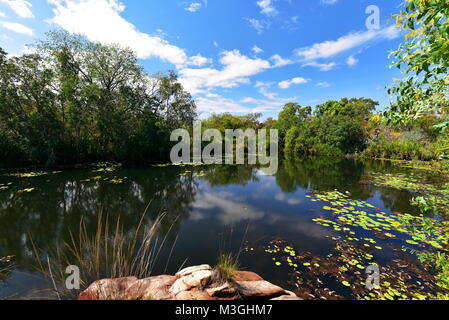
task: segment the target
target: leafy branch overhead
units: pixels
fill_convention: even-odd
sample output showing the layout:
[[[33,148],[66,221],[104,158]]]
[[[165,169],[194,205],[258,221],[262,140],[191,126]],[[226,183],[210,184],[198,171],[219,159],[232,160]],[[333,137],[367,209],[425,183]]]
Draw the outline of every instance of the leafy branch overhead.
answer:
[[[445,0],[406,0],[402,11],[394,16],[397,26],[403,29],[405,33],[405,42],[395,51],[390,54],[395,59],[392,65],[402,70],[405,75],[403,79],[397,79],[388,91],[393,97],[391,110],[387,114],[392,122],[408,124],[429,113],[436,113],[442,116],[442,123],[438,125],[438,129],[445,130],[449,125],[449,120],[443,116],[449,107],[449,73],[449,3]]]

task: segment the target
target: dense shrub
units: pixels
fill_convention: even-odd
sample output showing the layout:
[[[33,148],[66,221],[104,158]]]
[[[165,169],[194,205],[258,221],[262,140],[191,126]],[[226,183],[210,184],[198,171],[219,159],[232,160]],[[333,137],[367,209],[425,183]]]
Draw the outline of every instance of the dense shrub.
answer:
[[[428,147],[424,144],[418,141],[411,141],[395,140],[391,141],[381,140],[379,141],[370,143],[366,149],[363,153],[363,156],[367,157],[378,158],[394,159],[403,160],[421,160],[426,161],[431,160],[436,158],[436,155],[432,148]]]
[[[365,143],[365,135],[360,123],[348,116],[325,116],[323,117],[315,117],[301,123],[297,126],[291,128],[287,133],[285,140],[285,151],[304,154],[325,155],[330,155],[353,154],[363,150]]]

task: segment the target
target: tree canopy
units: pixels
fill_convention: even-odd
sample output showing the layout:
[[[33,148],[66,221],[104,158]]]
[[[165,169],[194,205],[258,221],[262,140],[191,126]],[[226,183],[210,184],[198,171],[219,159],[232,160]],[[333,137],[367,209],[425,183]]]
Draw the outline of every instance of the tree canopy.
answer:
[[[114,45],[104,45],[88,41],[83,37],[60,31],[54,31],[49,33],[46,39],[35,44],[35,54],[9,58],[4,50],[0,50],[0,141],[9,141],[5,154],[14,154],[21,153],[21,161],[51,165],[63,163],[93,160],[148,161],[157,160],[170,152],[161,152],[170,146],[168,133],[171,129],[189,126],[196,116],[196,106],[190,94],[184,91],[174,72],[170,72],[166,75],[159,73],[153,76],[146,73],[131,50]],[[3,162],[19,161],[19,158],[7,160],[5,155]]]

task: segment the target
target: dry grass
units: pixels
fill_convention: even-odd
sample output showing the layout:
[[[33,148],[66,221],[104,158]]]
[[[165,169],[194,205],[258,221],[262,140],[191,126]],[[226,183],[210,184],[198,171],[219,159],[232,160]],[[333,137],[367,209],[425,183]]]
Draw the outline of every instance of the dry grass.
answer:
[[[125,232],[119,218],[113,229],[109,227],[109,216],[99,215],[95,234],[91,235],[87,230],[85,218],[80,219],[79,232],[75,235],[70,232],[70,241],[58,247],[42,261],[43,253],[35,248],[35,255],[38,261],[38,269],[52,284],[58,296],[65,298],[75,298],[80,292],[65,289],[65,280],[68,275],[64,273],[67,266],[72,265],[79,267],[80,273],[80,291],[84,289],[97,280],[107,278],[116,278],[134,276],[138,278],[145,278],[151,276],[159,255],[165,244],[168,235],[161,239],[158,236],[158,229],[166,214],[161,214],[153,223],[151,227],[144,227],[145,214],[144,212],[137,227],[131,232]]]

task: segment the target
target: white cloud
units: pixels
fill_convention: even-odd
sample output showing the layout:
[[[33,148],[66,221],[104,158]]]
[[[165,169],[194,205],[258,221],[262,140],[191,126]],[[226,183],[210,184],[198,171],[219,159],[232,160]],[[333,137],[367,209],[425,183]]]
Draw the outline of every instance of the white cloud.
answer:
[[[55,6],[53,10],[54,16],[50,21],[71,33],[77,33],[85,35],[89,40],[109,44],[117,43],[123,46],[128,47],[135,51],[139,58],[149,58],[156,57],[182,67],[190,63],[197,65],[199,61],[205,61],[195,57],[189,58],[183,49],[171,44],[159,36],[154,36],[141,32],[132,24],[119,15],[124,11],[125,6],[117,0],[47,0]]]
[[[310,47],[298,49],[296,51],[296,55],[302,58],[306,61],[311,61],[324,58],[329,58],[346,51],[355,48],[375,39],[393,39],[399,36],[400,32],[395,26],[391,26],[378,30],[370,30],[362,32],[351,33],[341,37],[334,41],[327,41],[315,44]]]
[[[332,5],[337,3],[339,1],[337,0],[321,0],[321,3],[327,5]]]
[[[347,65],[349,66],[353,66],[358,63],[359,60],[357,59],[352,55],[348,57],[347,61]]]
[[[257,5],[259,6],[261,10],[261,14],[263,14],[267,16],[274,16],[278,14],[278,13],[277,9],[273,6],[273,0],[259,0],[261,1],[257,1]]]
[[[1,22],[1,24],[4,28],[14,32],[17,33],[26,35],[31,36],[33,35],[33,30],[19,23],[3,22]]]
[[[230,88],[235,87],[243,83],[250,83],[248,77],[261,72],[271,67],[268,61],[258,58],[251,59],[246,56],[241,54],[237,49],[232,51],[226,51],[222,52],[222,56],[219,61],[224,67],[220,70],[209,68],[196,69],[192,68],[184,68],[179,71],[181,82],[186,89],[193,94],[201,92],[206,88],[215,88],[213,87]]]
[[[34,17],[33,13],[31,9],[33,5],[29,2],[24,0],[0,0],[0,3],[3,3],[10,7],[19,17],[24,18],[32,18]]]
[[[208,93],[207,95],[198,97],[195,100],[199,111],[203,117],[213,113],[223,113],[228,112],[244,114],[252,113],[279,112],[285,104],[291,101],[295,101],[298,97],[280,98],[275,95],[270,99],[258,99],[251,97],[246,97],[240,100],[229,99],[216,94]]]
[[[250,24],[250,26],[256,30],[258,34],[262,34],[265,28],[265,25],[259,20],[252,18],[248,19],[247,19]]]
[[[260,53],[264,52],[264,50],[255,45],[254,46],[251,50],[256,54],[260,54]]]
[[[273,66],[274,68],[279,67],[280,67],[294,63],[292,60],[283,58],[280,55],[276,54],[272,56],[268,59],[274,63]]]
[[[206,64],[208,64],[212,62],[212,59],[206,58],[204,57],[200,54],[198,54],[198,55],[190,57],[189,60],[189,64],[195,66],[202,66]]]
[[[6,16],[1,10],[0,13],[0,17],[5,17]]]
[[[318,85],[316,86],[327,88],[331,86],[330,83],[326,82],[320,82],[316,84]]]
[[[201,9],[202,8],[202,4],[198,2],[193,2],[195,3],[191,3],[189,7],[185,8],[185,10],[191,12],[195,12]]]
[[[279,82],[279,87],[283,89],[288,89],[291,85],[296,84],[304,84],[309,82],[310,81],[306,79],[301,77],[297,77],[290,80],[287,80]]]
[[[306,63],[302,66],[309,66],[316,67],[321,71],[329,71],[334,69],[337,65],[335,62],[324,63],[320,63],[313,61],[311,62]]]
[[[253,86],[256,88],[266,87],[270,87],[273,83],[274,82],[266,82],[260,81],[256,81],[256,84]]]

